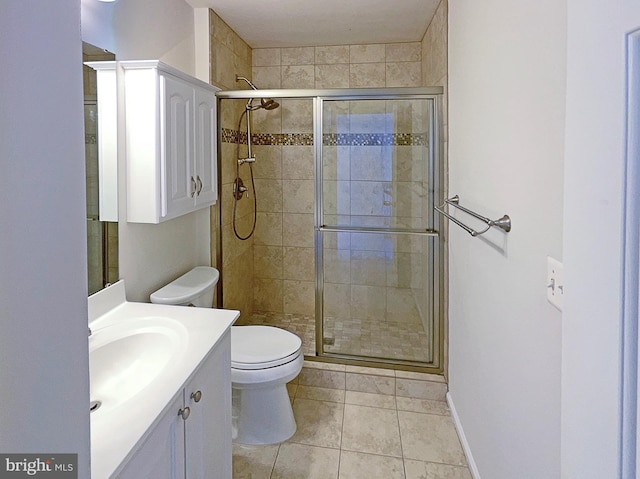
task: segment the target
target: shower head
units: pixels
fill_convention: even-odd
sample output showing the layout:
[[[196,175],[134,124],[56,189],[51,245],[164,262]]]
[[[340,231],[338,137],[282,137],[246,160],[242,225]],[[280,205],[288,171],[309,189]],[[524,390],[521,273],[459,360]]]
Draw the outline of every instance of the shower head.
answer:
[[[271,110],[275,109],[279,107],[279,103],[272,99],[261,99],[261,103],[260,107],[266,110]]]
[[[253,106],[251,98],[247,104],[246,109],[251,110],[256,110],[261,108],[267,110],[271,110],[275,109],[279,107],[279,103],[272,99],[268,99],[262,98],[259,106]],[[259,89],[248,79],[242,76],[236,75],[236,81],[241,81],[239,80],[245,81],[254,91]]]

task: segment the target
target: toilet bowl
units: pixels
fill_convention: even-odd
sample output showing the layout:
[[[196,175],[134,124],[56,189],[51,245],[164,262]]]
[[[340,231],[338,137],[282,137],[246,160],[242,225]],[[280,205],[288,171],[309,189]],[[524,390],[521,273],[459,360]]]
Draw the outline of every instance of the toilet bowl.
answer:
[[[270,326],[232,326],[231,331],[231,363],[233,440],[238,443],[256,445],[275,444],[289,439],[296,432],[296,425],[286,385],[300,373],[303,364],[302,341],[298,336],[285,330]],[[152,294],[150,298],[152,303],[204,307],[212,307],[214,290],[220,274],[215,268],[201,266],[193,269]]]

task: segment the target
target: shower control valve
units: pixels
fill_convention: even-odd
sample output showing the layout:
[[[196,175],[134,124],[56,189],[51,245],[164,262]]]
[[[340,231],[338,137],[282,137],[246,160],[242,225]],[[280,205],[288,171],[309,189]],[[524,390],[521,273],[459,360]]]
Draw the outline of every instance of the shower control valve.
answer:
[[[248,157],[250,158],[238,159],[238,165],[241,165],[245,163],[255,163],[256,160],[255,157]]]

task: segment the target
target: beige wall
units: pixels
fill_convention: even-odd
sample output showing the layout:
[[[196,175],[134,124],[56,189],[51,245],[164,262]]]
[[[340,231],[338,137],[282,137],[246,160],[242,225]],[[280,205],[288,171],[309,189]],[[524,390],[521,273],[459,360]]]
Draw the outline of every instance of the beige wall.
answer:
[[[233,182],[235,178],[236,152],[237,139],[233,142],[222,141],[222,161],[220,173],[222,186],[217,207],[211,209],[212,262],[221,269],[224,307],[241,311],[243,318],[251,316],[253,309],[253,294],[251,288],[253,281],[253,237],[243,242],[235,237],[232,224],[234,203],[232,195]],[[212,83],[225,90],[245,88],[246,84],[235,83],[235,74],[251,78],[251,48],[211,9],[209,14],[211,69],[210,76]],[[246,102],[239,100],[228,100],[222,103],[222,119],[221,128],[234,131],[238,130],[238,121]],[[253,219],[253,192],[250,199],[244,198],[238,202],[236,224],[239,232],[243,237],[250,231]],[[218,214],[221,214],[223,262],[221,266],[216,263],[216,245]],[[248,166],[241,166],[241,177],[247,186],[251,184]],[[241,145],[241,152],[245,151],[245,146]]]
[[[422,55],[420,42],[407,43],[359,45],[348,45],[287,48],[253,49],[253,80],[261,88],[348,88],[371,87],[399,87],[422,86]]]

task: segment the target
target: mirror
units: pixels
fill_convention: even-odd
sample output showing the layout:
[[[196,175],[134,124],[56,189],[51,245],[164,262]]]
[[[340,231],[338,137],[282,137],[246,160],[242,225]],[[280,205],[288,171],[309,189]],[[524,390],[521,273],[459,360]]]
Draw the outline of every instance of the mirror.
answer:
[[[96,71],[84,64],[89,61],[110,61],[115,60],[115,55],[105,50],[83,42],[83,74],[86,179],[87,242],[88,250],[88,290],[90,295],[117,281],[119,276],[118,267],[118,226],[117,222],[100,221],[99,169],[97,91],[97,78]]]

